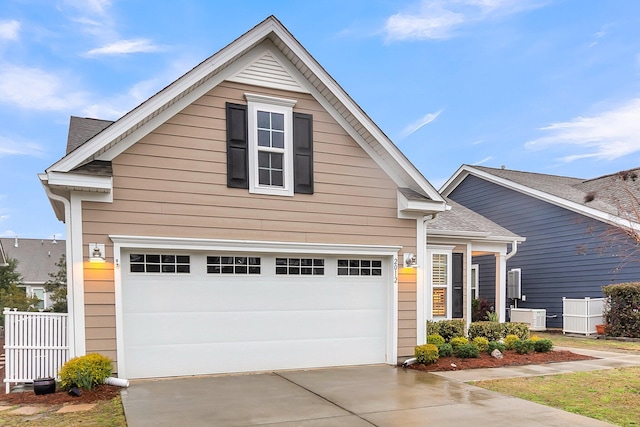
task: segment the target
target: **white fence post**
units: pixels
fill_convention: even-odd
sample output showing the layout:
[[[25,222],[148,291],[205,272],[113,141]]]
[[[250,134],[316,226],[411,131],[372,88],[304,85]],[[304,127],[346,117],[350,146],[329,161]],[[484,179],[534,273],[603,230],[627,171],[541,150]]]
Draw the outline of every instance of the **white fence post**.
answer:
[[[563,333],[575,333],[589,335],[597,333],[595,325],[603,323],[603,311],[605,298],[594,298],[586,297],[583,299],[571,299],[563,297]]]
[[[56,377],[61,366],[69,360],[69,347],[67,330],[68,324],[68,313],[44,313],[12,311],[6,307],[3,312],[5,323],[5,377],[6,393],[10,392],[10,383],[27,383],[39,378]]]

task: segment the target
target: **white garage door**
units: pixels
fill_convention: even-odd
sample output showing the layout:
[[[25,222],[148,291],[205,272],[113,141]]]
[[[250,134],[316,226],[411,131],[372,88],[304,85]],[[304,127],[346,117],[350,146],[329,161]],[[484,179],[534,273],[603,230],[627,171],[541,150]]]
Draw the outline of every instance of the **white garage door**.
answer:
[[[136,250],[122,253],[122,313],[125,375],[130,378],[141,378],[379,363],[386,362],[388,318],[388,264],[383,258],[350,256],[343,257],[204,253]]]

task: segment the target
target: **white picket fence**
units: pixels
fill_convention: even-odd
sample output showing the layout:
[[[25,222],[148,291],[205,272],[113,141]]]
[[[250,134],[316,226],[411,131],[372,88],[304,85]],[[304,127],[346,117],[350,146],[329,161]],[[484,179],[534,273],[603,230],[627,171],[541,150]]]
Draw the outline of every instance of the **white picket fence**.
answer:
[[[586,297],[583,299],[571,299],[563,297],[563,333],[575,333],[589,335],[597,333],[596,329],[596,325],[603,323],[603,311],[605,298],[592,298]]]
[[[67,313],[42,313],[13,311],[5,308],[4,312],[5,346],[5,377],[6,393],[10,393],[10,383],[28,383],[40,378],[56,377],[61,366],[69,360],[68,317]]]

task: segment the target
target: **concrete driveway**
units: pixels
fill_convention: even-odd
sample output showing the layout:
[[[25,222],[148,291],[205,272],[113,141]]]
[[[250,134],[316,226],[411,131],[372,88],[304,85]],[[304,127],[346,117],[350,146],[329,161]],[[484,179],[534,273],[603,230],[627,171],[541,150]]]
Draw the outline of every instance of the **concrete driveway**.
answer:
[[[383,365],[373,366],[350,367],[254,374],[137,381],[124,391],[122,398],[128,427],[151,426],[332,426],[456,426],[491,427],[520,425],[533,426],[605,426],[610,424],[481,389],[461,382],[431,374]]]

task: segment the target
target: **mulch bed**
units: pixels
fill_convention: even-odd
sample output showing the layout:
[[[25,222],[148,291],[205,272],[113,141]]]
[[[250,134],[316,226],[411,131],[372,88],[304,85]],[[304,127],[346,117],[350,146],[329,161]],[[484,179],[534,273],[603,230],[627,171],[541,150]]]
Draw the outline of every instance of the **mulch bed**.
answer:
[[[412,369],[431,372],[438,371],[452,371],[468,369],[487,368],[494,368],[506,366],[513,366],[535,364],[542,364],[560,362],[586,360],[597,359],[593,357],[573,353],[569,351],[562,350],[560,351],[552,351],[545,353],[533,353],[526,355],[521,355],[513,351],[506,351],[503,355],[503,359],[497,359],[486,353],[481,353],[478,358],[468,358],[464,359],[456,357],[448,357],[440,358],[436,363],[427,365],[421,364],[415,364],[408,366]]]
[[[5,394],[0,394],[0,404],[9,405],[22,405],[26,404],[31,405],[35,404],[50,405],[60,405],[74,403],[91,403],[99,401],[110,400],[118,396],[122,388],[117,386],[105,385],[100,385],[90,390],[82,390],[82,396],[70,396],[68,392],[59,390],[54,393],[43,395],[37,395],[32,391],[28,391]]]

